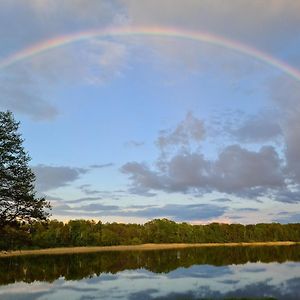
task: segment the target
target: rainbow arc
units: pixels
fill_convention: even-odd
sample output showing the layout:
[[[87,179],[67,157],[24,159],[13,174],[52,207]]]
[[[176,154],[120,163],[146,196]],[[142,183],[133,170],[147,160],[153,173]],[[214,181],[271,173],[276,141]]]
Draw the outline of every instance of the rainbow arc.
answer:
[[[277,69],[296,80],[300,81],[300,71],[288,64],[268,54],[257,49],[241,43],[224,37],[205,32],[200,32],[174,28],[160,27],[112,27],[99,30],[91,30],[74,33],[67,35],[58,36],[54,38],[43,41],[21,50],[1,60],[0,61],[0,69],[6,68],[15,64],[32,58],[45,52],[76,42],[87,40],[98,37],[101,38],[135,36],[146,37],[148,36],[173,38],[191,40],[209,44],[225,48],[246,55],[273,67]]]

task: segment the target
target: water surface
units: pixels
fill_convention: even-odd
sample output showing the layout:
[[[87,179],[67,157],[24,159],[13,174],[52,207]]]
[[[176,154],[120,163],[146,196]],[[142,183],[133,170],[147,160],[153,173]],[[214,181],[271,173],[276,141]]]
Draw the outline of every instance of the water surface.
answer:
[[[175,250],[106,252],[85,254],[25,256],[5,258],[0,258],[0,299],[6,300],[31,299],[78,299],[82,300],[93,299],[198,299],[254,298],[261,297],[276,299],[300,299],[300,246],[278,246],[276,247],[234,247],[194,248]]]

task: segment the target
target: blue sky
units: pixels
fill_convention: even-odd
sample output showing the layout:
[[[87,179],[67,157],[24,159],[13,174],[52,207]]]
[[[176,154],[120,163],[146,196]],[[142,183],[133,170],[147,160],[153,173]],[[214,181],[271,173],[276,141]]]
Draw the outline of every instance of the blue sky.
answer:
[[[105,221],[142,222],[155,218],[167,217],[174,220],[196,223],[223,222],[255,223],[260,222],[299,222],[300,182],[300,81],[281,70],[247,55],[228,49],[201,42],[155,36],[129,37],[96,37],[47,51],[0,70],[0,109],[13,111],[17,120],[21,121],[20,131],[25,139],[24,145],[32,158],[31,165],[37,177],[36,186],[37,192],[51,201],[53,218],[64,220],[72,218],[87,218]],[[111,27],[166,27],[210,33],[254,48],[284,62],[296,69],[300,69],[300,15],[300,3],[290,0],[252,1],[164,0],[160,1],[120,0],[59,1],[53,0],[3,0],[0,4],[0,61],[11,55],[37,43],[68,34]]]

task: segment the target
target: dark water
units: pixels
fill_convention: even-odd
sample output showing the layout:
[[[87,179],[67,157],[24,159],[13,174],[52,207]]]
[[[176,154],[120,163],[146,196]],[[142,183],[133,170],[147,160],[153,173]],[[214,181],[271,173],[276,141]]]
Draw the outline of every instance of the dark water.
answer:
[[[92,299],[139,299],[143,300],[152,299],[233,299],[237,298],[300,299],[300,246],[281,246],[279,247],[227,247],[135,252],[112,252],[69,255],[28,256],[0,259],[0,300],[10,299],[14,300],[23,299],[79,299],[83,300]]]

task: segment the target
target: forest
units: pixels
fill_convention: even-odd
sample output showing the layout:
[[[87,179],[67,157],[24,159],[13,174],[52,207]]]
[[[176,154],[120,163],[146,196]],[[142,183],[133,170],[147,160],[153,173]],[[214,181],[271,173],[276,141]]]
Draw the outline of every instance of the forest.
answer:
[[[98,222],[87,220],[71,220],[66,223],[55,220],[35,222],[31,224],[27,223],[16,223],[12,225],[6,225],[0,229],[0,250],[27,249],[35,249],[61,247],[90,246],[129,245],[149,243],[218,243],[241,242],[261,242],[284,241],[291,241],[300,242],[300,224],[261,223],[252,225],[213,223],[206,225],[194,225],[186,223],[179,223],[166,219],[155,219],[142,225],[138,224],[106,223]]]

